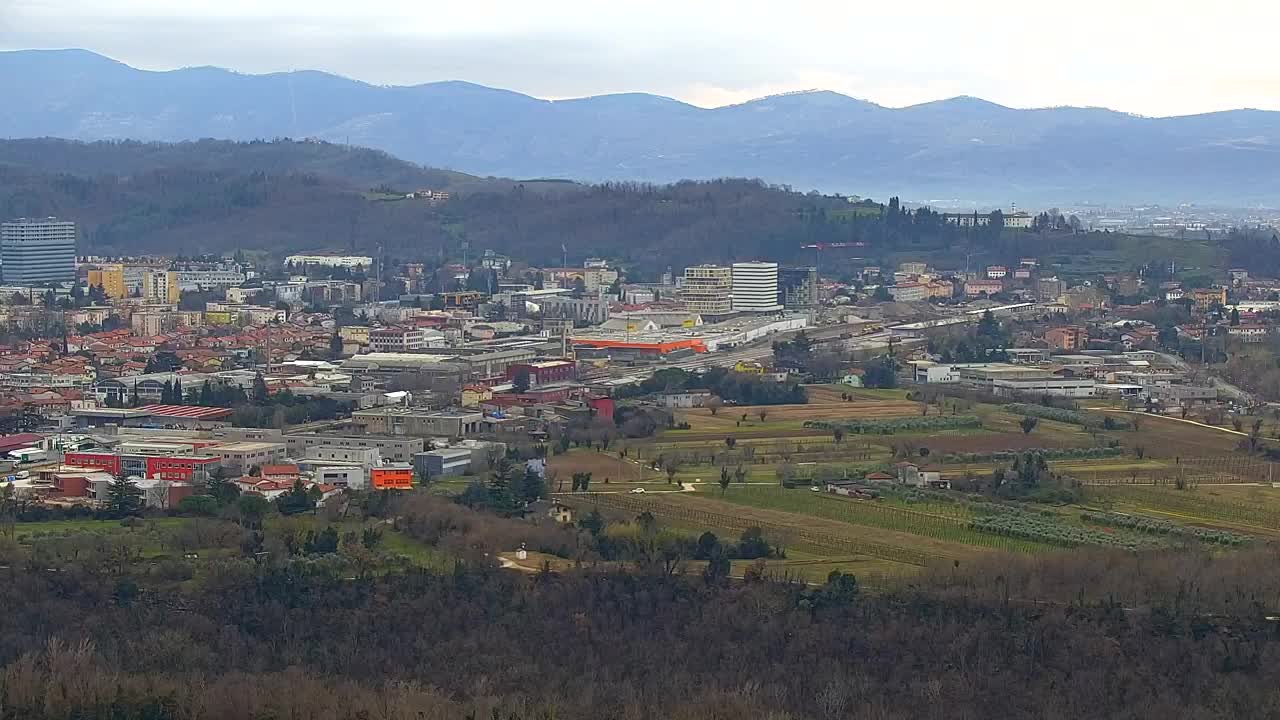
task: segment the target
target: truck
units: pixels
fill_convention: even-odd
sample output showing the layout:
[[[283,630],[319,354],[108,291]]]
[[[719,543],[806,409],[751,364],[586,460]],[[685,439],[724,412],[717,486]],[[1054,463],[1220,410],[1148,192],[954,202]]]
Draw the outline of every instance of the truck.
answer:
[[[49,457],[47,451],[37,448],[27,448],[25,449],[10,451],[8,456],[22,464],[26,464],[37,463],[46,461]]]

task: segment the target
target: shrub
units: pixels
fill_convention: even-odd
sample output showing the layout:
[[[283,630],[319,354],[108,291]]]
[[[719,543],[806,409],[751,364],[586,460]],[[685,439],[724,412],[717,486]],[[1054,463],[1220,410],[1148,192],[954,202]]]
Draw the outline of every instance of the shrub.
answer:
[[[932,431],[953,429],[978,428],[982,427],[981,420],[976,416],[965,415],[961,416],[938,416],[908,417],[882,420],[806,421],[803,427],[826,430],[843,429],[846,433],[870,435],[887,435],[902,432]]]
[[[1064,423],[1078,425],[1088,428],[1112,430],[1130,429],[1130,423],[1099,414],[1038,405],[1016,403],[1003,406],[1004,410],[1013,414],[1050,420]]]

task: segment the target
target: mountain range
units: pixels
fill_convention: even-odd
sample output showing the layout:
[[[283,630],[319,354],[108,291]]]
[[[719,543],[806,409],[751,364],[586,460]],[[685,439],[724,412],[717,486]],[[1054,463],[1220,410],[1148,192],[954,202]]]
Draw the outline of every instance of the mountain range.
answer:
[[[84,50],[0,52],[0,94],[13,100],[0,105],[0,136],[154,140],[312,138],[379,149],[411,162],[483,176],[663,182],[722,177],[754,177],[795,187],[960,206],[1028,206],[1090,202],[1197,202],[1235,205],[1273,204],[1280,191],[1280,112],[1240,110],[1167,118],[1148,118],[1097,108],[1013,109],[967,96],[896,109],[826,91],[787,94],[709,110],[667,98],[637,93],[551,101],[463,82],[442,82],[411,86],[378,86],[316,71],[250,75],[205,66],[162,72],[140,70]]]

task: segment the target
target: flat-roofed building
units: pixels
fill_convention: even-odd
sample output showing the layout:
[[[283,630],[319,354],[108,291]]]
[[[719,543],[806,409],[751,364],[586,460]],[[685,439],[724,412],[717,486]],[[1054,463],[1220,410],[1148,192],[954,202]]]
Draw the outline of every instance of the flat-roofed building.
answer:
[[[306,457],[308,449],[315,446],[325,446],[337,448],[377,448],[382,459],[397,462],[409,462],[415,453],[423,452],[425,448],[424,438],[407,436],[395,437],[380,435],[351,435],[332,433],[300,433],[285,436],[289,457],[297,458]]]
[[[447,410],[421,410],[410,408],[389,407],[357,411],[352,414],[352,421],[370,434],[400,436],[461,438],[483,432],[483,412],[451,409]]]
[[[27,285],[54,282],[68,282],[76,280],[76,226],[74,222],[63,221],[51,217],[43,219],[22,218],[0,224],[0,276],[6,284]]]

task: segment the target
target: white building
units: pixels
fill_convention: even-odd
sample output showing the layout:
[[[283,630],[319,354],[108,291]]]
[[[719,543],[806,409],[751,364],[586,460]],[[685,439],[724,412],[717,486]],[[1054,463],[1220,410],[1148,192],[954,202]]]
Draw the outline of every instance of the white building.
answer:
[[[50,282],[74,281],[76,277],[76,226],[74,222],[59,221],[54,217],[41,220],[24,218],[0,224],[0,275],[5,283],[23,285]]]
[[[373,258],[365,256],[341,256],[319,255],[291,255],[286,258],[286,264],[290,264],[303,267],[308,266],[314,266],[336,268],[340,267],[349,269],[360,268],[370,268],[373,263]]]
[[[369,343],[374,352],[408,352],[435,347],[444,347],[444,336],[437,331],[424,328],[411,328],[394,327],[390,328],[379,328],[369,331]]]
[[[194,289],[200,291],[234,288],[245,282],[246,277],[243,273],[236,271],[212,270],[189,270],[185,271],[177,271],[177,283],[181,289]]]
[[[778,301],[778,264],[770,262],[741,262],[732,264],[731,276],[732,310],[739,312],[777,312],[783,308]]]

